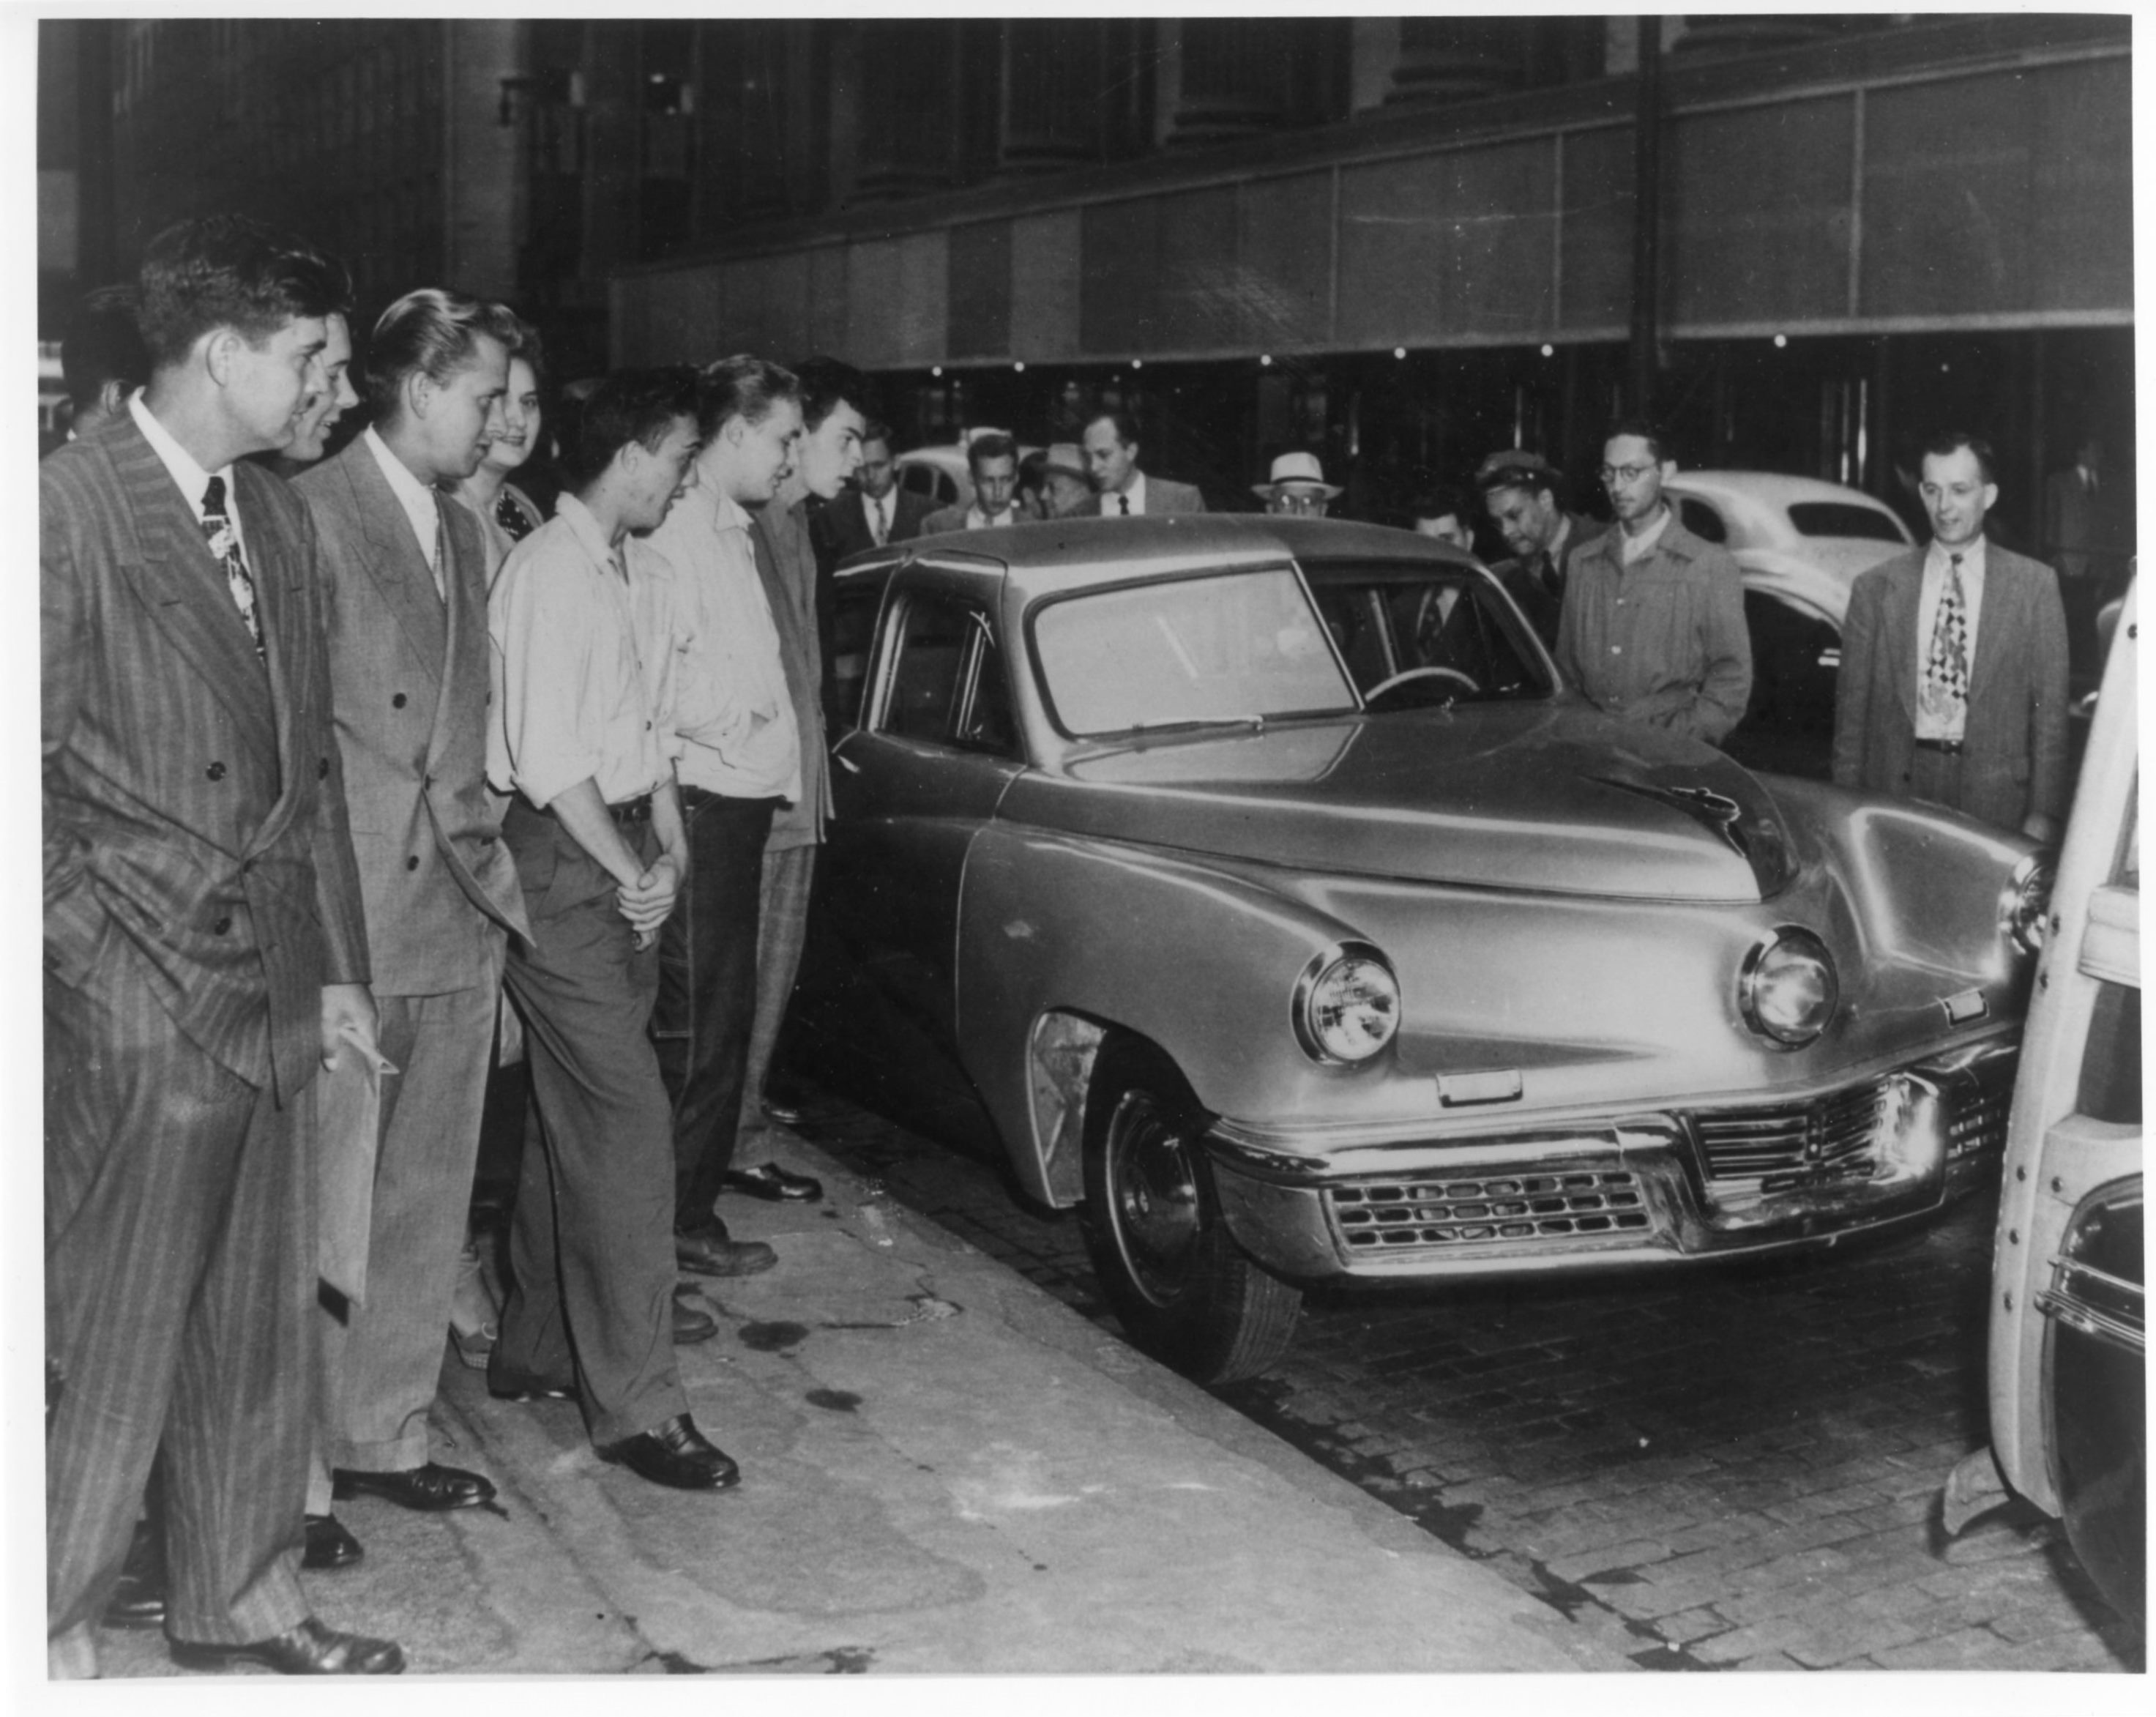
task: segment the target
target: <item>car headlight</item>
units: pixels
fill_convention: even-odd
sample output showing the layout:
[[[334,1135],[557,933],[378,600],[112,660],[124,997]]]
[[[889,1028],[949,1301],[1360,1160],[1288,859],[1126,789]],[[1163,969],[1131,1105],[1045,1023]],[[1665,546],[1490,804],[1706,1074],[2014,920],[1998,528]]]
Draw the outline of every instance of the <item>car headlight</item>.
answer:
[[[2055,866],[2051,856],[2041,852],[2025,855],[2015,866],[1999,900],[1999,929],[2025,954],[2037,954],[2044,946]]]
[[[1743,1018],[1753,1030],[1786,1046],[1799,1046],[1816,1040],[1833,1016],[1839,1003],[1839,980],[1828,948],[1818,936],[1800,928],[1780,927],[1754,948],[1745,962],[1740,982],[1740,1002]]]
[[[1313,956],[1297,982],[1291,1009],[1297,1038],[1306,1053],[1320,1062],[1350,1064],[1363,1062],[1381,1051],[1398,1031],[1401,995],[1397,978],[1380,951],[1368,943],[1343,943]]]

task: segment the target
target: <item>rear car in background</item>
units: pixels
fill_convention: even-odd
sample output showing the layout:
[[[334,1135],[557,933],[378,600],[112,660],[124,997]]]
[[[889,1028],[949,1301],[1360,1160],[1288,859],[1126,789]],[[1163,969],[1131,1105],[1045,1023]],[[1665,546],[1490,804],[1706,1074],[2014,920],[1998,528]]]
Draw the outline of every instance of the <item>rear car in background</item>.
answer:
[[[2001,1499],[1997,1480],[2062,1524],[2074,1551],[2112,1606],[2139,1623],[2146,1615],[2145,1286],[2138,891],[2136,602],[2130,593],[2116,631],[2060,864],[2011,1113],[1994,1254],[1989,1354],[1991,1447],[1965,1459],[1948,1484],[1945,1522],[1953,1530]]]
[[[1909,532],[1892,508],[1861,491],[1810,478],[1753,471],[1685,470],[1669,481],[1665,491],[1684,526],[1707,542],[1726,547],[1740,568],[1754,668],[1753,690],[1745,720],[1730,737],[1727,749],[1748,767],[1825,779],[1829,774],[1842,622],[1856,576],[1913,545]]]
[[[898,486],[929,501],[935,508],[972,505],[973,489],[966,450],[974,438],[982,434],[1009,433],[987,426],[963,430],[956,444],[925,445],[897,454],[894,460]],[[1040,450],[1029,444],[1019,443],[1019,460]]]

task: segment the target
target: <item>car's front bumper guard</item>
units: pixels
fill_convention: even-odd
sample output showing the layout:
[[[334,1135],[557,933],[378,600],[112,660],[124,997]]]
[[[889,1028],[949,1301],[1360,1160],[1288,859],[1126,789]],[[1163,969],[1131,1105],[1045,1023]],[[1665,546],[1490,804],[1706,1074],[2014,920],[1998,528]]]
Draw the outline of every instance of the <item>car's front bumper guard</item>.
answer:
[[[1256,1137],[1228,1122],[1216,1123],[1206,1139],[1223,1212],[1237,1242],[1266,1267],[1293,1279],[1509,1274],[1648,1264],[1809,1247],[1929,1212],[1984,1175],[2002,1143],[2017,1046],[1991,1041],[1810,1096],[1813,1110],[1829,1116],[1849,1093],[1862,1091],[1870,1116],[1860,1140],[1816,1123],[1784,1161],[1761,1173],[1717,1172],[1701,1136],[1722,1124],[1806,1108],[1806,1103],[1710,1106],[1592,1118],[1539,1130],[1444,1139],[1344,1140],[1334,1133],[1306,1143],[1276,1133]]]

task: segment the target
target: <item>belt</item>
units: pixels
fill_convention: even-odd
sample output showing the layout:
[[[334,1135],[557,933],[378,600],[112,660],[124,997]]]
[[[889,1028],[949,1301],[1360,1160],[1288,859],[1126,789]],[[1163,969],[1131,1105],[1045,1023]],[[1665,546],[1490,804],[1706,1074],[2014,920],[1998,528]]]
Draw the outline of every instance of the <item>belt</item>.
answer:
[[[648,824],[651,819],[653,795],[647,793],[630,799],[606,805],[608,813],[618,827],[631,827]],[[552,806],[538,806],[519,793],[515,801],[517,805],[536,815],[559,822],[558,815]]]
[[[1964,750],[1964,742],[1919,738],[1913,741],[1917,748],[1950,756],[1958,756]]]

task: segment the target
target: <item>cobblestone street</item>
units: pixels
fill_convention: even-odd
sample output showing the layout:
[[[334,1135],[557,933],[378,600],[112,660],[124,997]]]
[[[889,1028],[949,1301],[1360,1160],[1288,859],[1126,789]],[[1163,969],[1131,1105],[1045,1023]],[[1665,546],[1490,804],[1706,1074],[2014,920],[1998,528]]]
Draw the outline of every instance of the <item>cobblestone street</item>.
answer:
[[[1813,1257],[1659,1277],[1383,1294],[1357,1289],[1312,1297],[1293,1350],[1265,1376],[1215,1391],[1218,1396],[1523,1588],[1609,1637],[1635,1663],[1663,1670],[1843,1668],[2141,1670],[2146,1648],[2075,1566],[2056,1529],[2015,1507],[1984,1518],[1949,1545],[1936,1526],[1938,1488],[1957,1459],[1986,1440],[1984,1339],[1993,1201],[1969,1200],[1929,1229]],[[1024,1208],[977,1139],[970,1153],[930,1139],[828,1093],[814,1098],[800,1131],[925,1215],[1112,1329],[1115,1321],[1094,1288],[1076,1217]],[[914,1108],[914,1124],[965,1143],[963,1113]]]

